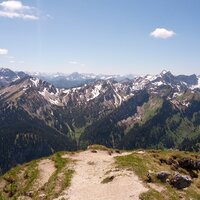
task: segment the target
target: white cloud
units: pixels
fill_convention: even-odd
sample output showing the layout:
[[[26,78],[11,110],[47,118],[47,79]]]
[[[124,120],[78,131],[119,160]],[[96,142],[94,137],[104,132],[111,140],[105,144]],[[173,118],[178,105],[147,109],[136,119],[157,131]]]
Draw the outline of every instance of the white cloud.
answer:
[[[35,20],[39,19],[37,16],[24,14],[22,13],[10,12],[0,11],[0,17],[16,18],[27,19],[31,20]]]
[[[83,63],[77,61],[71,60],[73,61],[68,61],[69,64],[83,67],[87,66]]]
[[[16,61],[13,60],[9,61],[9,63],[16,63],[14,62]]]
[[[15,10],[31,9],[31,7],[27,6],[25,6],[21,3],[23,2],[12,0],[8,0],[10,1],[4,1],[0,4],[4,10],[14,11]]]
[[[164,29],[166,28],[156,28],[153,32],[149,33],[151,34],[149,35],[155,38],[157,38],[166,39],[172,37],[177,34],[174,32],[175,31]]]
[[[0,55],[4,55],[8,54],[8,50],[6,49],[1,49],[0,47]]]
[[[14,18],[18,18],[32,20],[38,20],[39,18],[36,14],[35,15],[36,11],[34,7],[27,6],[23,5],[21,1],[9,0],[8,1],[4,1],[1,3],[0,4],[0,17]]]

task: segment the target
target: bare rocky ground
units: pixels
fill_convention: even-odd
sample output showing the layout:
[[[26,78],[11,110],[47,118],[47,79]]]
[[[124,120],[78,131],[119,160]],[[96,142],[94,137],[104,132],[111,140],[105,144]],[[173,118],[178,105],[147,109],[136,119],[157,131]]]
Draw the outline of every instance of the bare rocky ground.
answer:
[[[72,154],[70,157],[69,154],[64,155],[64,157],[69,157],[75,161],[74,166],[75,173],[72,179],[71,186],[67,189],[56,199],[59,200],[63,199],[70,200],[103,200],[107,199],[112,200],[128,200],[130,199],[135,200],[139,199],[139,195],[144,192],[149,191],[132,171],[124,170],[123,171],[116,168],[114,156],[121,156],[129,154],[127,153],[121,153],[123,154],[114,153],[110,155],[107,151],[102,151],[92,152],[91,149],[83,152]]]

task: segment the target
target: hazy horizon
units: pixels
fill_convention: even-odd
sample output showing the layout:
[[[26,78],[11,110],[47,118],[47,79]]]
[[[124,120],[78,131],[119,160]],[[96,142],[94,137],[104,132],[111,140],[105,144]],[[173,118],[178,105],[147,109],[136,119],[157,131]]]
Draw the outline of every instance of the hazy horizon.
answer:
[[[35,74],[42,75],[54,75],[58,74],[63,75],[70,75],[75,73],[89,75],[98,75],[115,76],[130,76],[128,75],[137,76],[154,75],[158,75],[162,73],[164,71],[170,72],[171,73],[176,76],[181,75],[191,75],[196,74],[198,77],[200,74],[196,73],[188,73],[190,74],[184,73],[173,73],[173,71],[168,70],[164,69],[157,73],[140,73],[142,74],[136,73],[131,73],[121,74],[117,73],[119,74],[111,73],[112,74],[102,73],[86,72],[80,72],[76,71],[70,72],[62,72],[58,71],[54,72],[35,71],[19,70],[14,69],[7,67],[1,67],[0,65],[0,69],[9,69],[13,71],[18,72],[22,71],[28,74],[33,75],[37,75]]]

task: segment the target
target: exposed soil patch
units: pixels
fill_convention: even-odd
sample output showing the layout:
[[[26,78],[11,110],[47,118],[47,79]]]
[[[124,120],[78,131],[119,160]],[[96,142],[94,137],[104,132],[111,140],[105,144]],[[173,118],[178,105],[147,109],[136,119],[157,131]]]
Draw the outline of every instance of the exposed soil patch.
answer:
[[[39,174],[39,178],[36,181],[34,185],[34,189],[35,187],[38,191],[38,188],[40,188],[45,185],[45,182],[46,184],[53,173],[54,173],[56,169],[54,165],[54,162],[53,161],[49,159],[44,159],[46,160],[41,160],[38,165]]]

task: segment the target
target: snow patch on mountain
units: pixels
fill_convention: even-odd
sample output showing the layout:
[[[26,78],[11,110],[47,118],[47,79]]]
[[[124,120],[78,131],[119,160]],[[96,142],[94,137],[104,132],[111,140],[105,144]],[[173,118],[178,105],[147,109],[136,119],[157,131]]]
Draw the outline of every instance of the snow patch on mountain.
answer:
[[[162,81],[160,81],[152,83],[157,86],[160,86],[164,84]]]
[[[182,91],[181,93],[176,92],[173,94],[173,98],[176,98],[178,96],[182,96],[183,95]]]
[[[190,103],[191,102],[182,102],[182,105],[188,107],[189,107]]]
[[[34,87],[38,87],[39,83],[39,79],[37,78],[31,78],[30,81],[36,86]]]
[[[69,89],[61,89],[61,93],[68,95],[69,94],[71,90]]]
[[[49,101],[50,103],[55,105],[59,105],[60,103],[57,99],[53,100],[54,99],[49,99]]]
[[[19,80],[21,78],[18,76],[14,78],[13,77],[12,82]],[[8,76],[7,78],[9,78]]]
[[[44,90],[43,91],[39,91],[39,94],[43,96],[46,100],[52,104],[56,105],[60,105],[61,103],[59,99],[60,98],[57,98],[55,94],[52,92],[51,93],[46,89],[48,88],[44,88]]]
[[[39,92],[42,96],[46,97],[46,95],[47,89],[45,87],[44,89],[41,93],[39,90]]]
[[[154,81],[157,77],[158,76],[152,75],[147,75],[143,78],[150,81]]]
[[[92,96],[88,98],[87,97],[87,101],[90,101],[96,98],[100,95],[100,91],[102,87],[102,86],[100,83],[99,85],[95,85],[94,88],[94,90],[93,88],[91,92]]]
[[[198,76],[198,83],[196,85],[192,85],[190,88],[193,90],[194,89],[200,88],[200,76]]]

